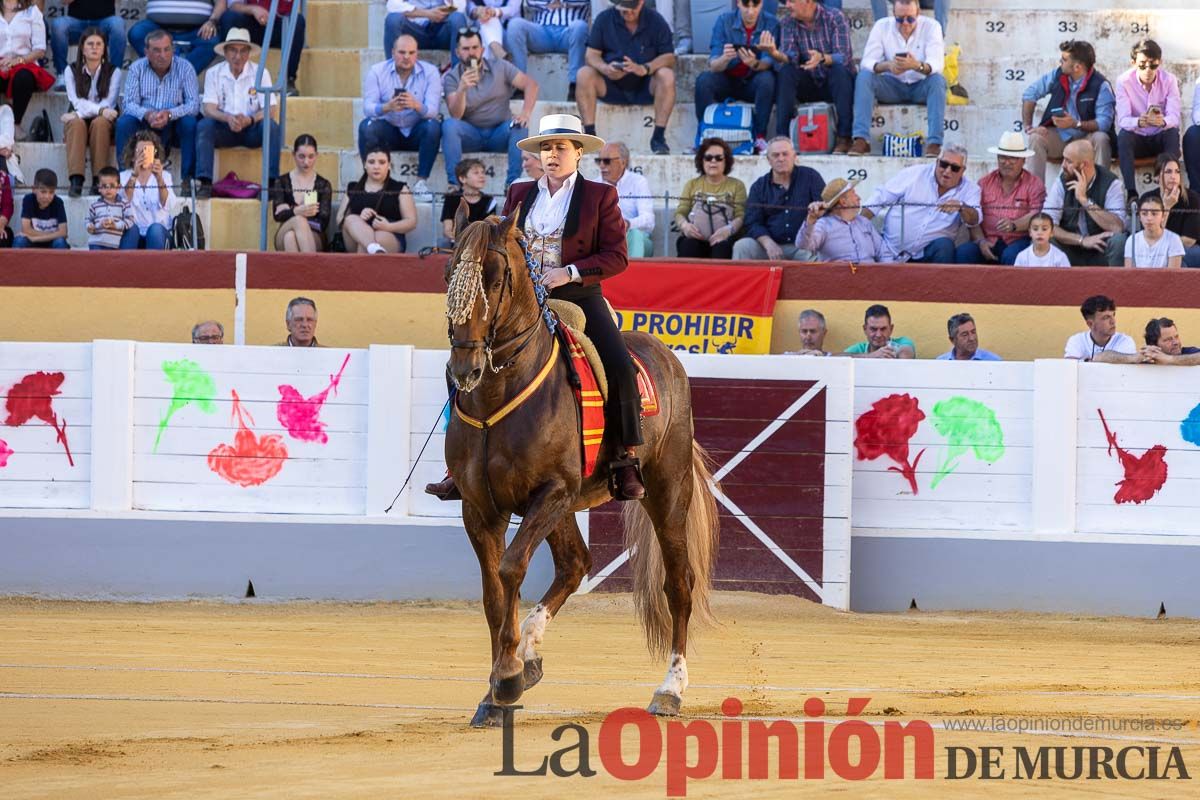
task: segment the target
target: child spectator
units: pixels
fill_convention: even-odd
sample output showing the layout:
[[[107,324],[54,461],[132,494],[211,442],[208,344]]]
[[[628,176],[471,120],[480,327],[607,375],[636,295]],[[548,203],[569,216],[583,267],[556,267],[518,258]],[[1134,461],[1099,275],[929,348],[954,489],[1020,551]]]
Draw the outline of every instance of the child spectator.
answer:
[[[1064,252],[1053,245],[1051,241],[1054,225],[1053,219],[1046,213],[1040,212],[1031,217],[1029,231],[1032,244],[1019,253],[1014,263],[1015,266],[1038,267],[1070,267],[1069,259]]]
[[[132,206],[120,193],[120,174],[114,167],[103,167],[98,174],[98,189],[100,197],[90,205],[87,216],[88,250],[103,250],[118,249],[124,232],[134,228],[136,224]]]
[[[57,175],[53,170],[43,168],[36,171],[34,179],[34,191],[24,197],[22,204],[22,232],[14,237],[13,248],[37,248],[70,249],[67,240],[67,217],[64,202],[56,195]]]
[[[1147,196],[1141,199],[1138,214],[1143,229],[1127,239],[1125,244],[1124,261],[1126,267],[1153,268],[1167,268],[1176,269],[1181,267],[1185,249],[1180,236],[1164,227],[1166,216],[1165,207],[1161,197]]]
[[[454,221],[461,199],[466,199],[469,208],[468,221],[472,222],[485,219],[490,215],[498,211],[495,198],[482,191],[488,180],[483,161],[473,158],[467,158],[459,162],[454,168],[458,184],[463,188],[461,194],[449,193],[445,196],[441,217],[444,236],[439,243],[439,247],[450,248],[454,247]]]

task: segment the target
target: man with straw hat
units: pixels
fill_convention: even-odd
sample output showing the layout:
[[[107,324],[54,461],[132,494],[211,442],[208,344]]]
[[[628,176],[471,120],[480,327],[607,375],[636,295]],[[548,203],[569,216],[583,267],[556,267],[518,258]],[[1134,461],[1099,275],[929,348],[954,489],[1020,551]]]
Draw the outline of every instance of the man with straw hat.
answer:
[[[255,88],[258,65],[252,59],[259,55],[260,47],[251,41],[249,31],[243,28],[231,28],[223,41],[214,50],[225,60],[207,73],[202,101],[202,119],[197,127],[196,148],[198,188],[197,198],[211,197],[215,149],[239,146],[261,149],[263,138],[263,121],[266,110],[263,96]],[[272,93],[270,139],[268,146],[269,174],[272,179],[278,176],[281,141],[277,109],[278,97]],[[271,85],[270,72],[263,70],[263,85]]]
[[[1025,160],[1035,154],[1028,148],[1023,133],[1007,130],[1001,137],[998,147],[989,147],[988,151],[997,156],[998,167],[980,180],[982,220],[980,225],[969,229],[973,241],[957,246],[956,263],[976,264],[1000,262],[1005,265],[1013,265],[1018,255],[1033,243],[1028,234],[1031,218],[1041,211],[1045,202],[1046,190],[1042,180],[1024,168]]]
[[[849,181],[836,177],[822,191],[821,200],[809,204],[807,217],[797,234],[796,245],[801,249],[814,253],[818,261],[844,261],[852,263],[875,263],[882,260],[883,241],[874,224],[861,214],[861,201],[855,190],[859,180]]]

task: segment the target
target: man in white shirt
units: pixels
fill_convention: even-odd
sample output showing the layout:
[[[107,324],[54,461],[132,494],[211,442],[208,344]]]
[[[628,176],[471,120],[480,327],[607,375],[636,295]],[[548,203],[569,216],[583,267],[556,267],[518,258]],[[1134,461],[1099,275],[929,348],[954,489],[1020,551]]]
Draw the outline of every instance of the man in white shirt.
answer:
[[[1113,363],[1138,363],[1142,361],[1135,343],[1129,336],[1116,331],[1116,305],[1112,299],[1102,294],[1086,298],[1080,309],[1089,330],[1072,335],[1066,342],[1063,358]]]
[[[933,20],[921,16],[918,0],[895,0],[893,7],[894,16],[877,21],[872,28],[862,58],[855,85],[853,140],[849,154],[860,156],[870,154],[869,132],[875,103],[894,104],[925,104],[928,114],[928,129],[924,151],[925,157],[936,158],[941,154],[947,87],[942,71],[944,64],[944,44],[941,27]]]
[[[216,45],[216,52],[226,60],[208,71],[202,98],[202,119],[197,126],[196,143],[196,172],[199,183],[197,198],[211,197],[215,149],[238,146],[261,149],[263,139],[264,99],[255,88],[258,65],[250,59],[259,55],[259,47],[251,42],[248,29],[231,28],[223,43]],[[276,95],[272,94],[270,137],[267,155],[271,179],[278,176],[281,144]],[[264,69],[263,86],[271,86],[271,75]]]
[[[396,38],[389,59],[374,65],[363,79],[363,106],[364,118],[358,129],[358,144],[360,156],[364,161],[370,149],[381,147],[389,151],[418,151],[417,180],[412,190],[417,199],[432,196],[426,182],[430,175],[441,143],[441,125],[438,118],[442,97],[442,79],[436,66],[419,58],[418,44],[413,36],[405,34]]]
[[[883,261],[910,261],[920,263],[955,263],[955,239],[962,225],[973,227],[981,223],[981,193],[977,184],[964,176],[968,150],[960,145],[950,144],[934,164],[919,164],[905,169],[874,191],[861,214],[869,219],[880,213],[886,213],[883,231]]]
[[[596,159],[602,180],[617,188],[620,209],[627,226],[627,244],[629,257],[645,257],[653,255],[653,242],[652,235],[655,219],[649,185],[644,176],[629,169],[630,154],[626,145],[618,141],[610,141],[601,150]]]

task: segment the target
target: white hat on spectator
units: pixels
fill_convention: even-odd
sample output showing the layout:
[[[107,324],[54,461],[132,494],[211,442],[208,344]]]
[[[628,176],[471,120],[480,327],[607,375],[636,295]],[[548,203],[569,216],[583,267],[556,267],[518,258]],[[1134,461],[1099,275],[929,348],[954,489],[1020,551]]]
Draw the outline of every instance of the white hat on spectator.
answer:
[[[604,140],[594,135],[584,133],[581,121],[578,117],[568,114],[548,114],[540,119],[538,135],[525,138],[518,142],[518,147],[522,150],[533,153],[539,153],[541,142],[557,139],[568,139],[581,145],[584,153],[599,152],[605,144]]]
[[[253,59],[258,57],[260,53],[260,47],[252,42],[248,29],[235,27],[229,30],[224,41],[216,45],[214,49],[219,56],[226,57],[224,52],[226,44],[243,44],[250,47],[250,58]]]
[[[1018,158],[1027,158],[1035,155],[1034,151],[1028,149],[1024,134],[1016,131],[1007,131],[1002,134],[998,147],[989,147],[987,152],[997,155]]]

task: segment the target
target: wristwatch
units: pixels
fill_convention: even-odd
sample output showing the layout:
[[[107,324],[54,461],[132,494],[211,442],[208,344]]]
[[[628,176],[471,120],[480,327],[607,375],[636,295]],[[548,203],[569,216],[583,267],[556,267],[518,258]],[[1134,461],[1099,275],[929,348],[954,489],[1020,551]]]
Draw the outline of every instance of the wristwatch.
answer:
[[[569,264],[565,267],[570,277],[570,281],[576,283],[582,283],[581,276],[577,267],[573,264]]]
[[[652,74],[652,70],[649,63],[643,63],[642,65],[646,71],[646,77],[650,77]]]

